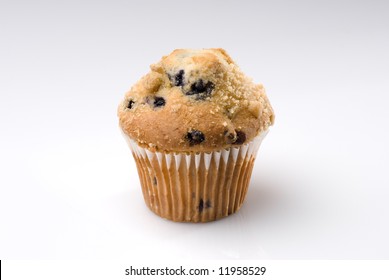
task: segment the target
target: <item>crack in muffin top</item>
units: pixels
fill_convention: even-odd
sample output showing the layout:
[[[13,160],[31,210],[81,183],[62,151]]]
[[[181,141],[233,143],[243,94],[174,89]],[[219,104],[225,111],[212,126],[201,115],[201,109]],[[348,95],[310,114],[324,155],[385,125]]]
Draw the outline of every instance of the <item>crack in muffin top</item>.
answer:
[[[124,133],[132,139],[139,145],[152,151],[171,152],[209,152],[245,144],[249,142],[260,133],[267,130],[274,121],[274,113],[261,84],[256,84],[242,72],[225,51],[221,48],[196,50],[188,49],[177,49],[167,56],[162,57],[159,62],[150,66],[151,71],[141,78],[126,94],[118,109],[119,123]]]

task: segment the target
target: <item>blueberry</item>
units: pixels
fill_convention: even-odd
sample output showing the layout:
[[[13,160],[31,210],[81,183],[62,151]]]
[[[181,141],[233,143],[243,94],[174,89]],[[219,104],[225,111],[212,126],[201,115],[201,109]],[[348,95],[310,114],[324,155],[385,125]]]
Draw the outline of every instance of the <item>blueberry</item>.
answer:
[[[150,106],[154,108],[156,108],[163,107],[166,103],[165,99],[163,97],[153,96],[147,96],[146,98],[145,96],[144,102]]]
[[[204,203],[203,199],[200,199],[199,206],[198,206],[200,214],[201,212],[202,214],[202,212],[204,208]]]
[[[129,100],[127,107],[128,109],[132,109],[134,104],[136,103],[132,100]]]
[[[190,147],[191,146],[196,145],[201,143],[205,140],[205,136],[204,135],[201,131],[196,130],[192,130],[187,133],[186,138],[189,142]]]
[[[183,86],[184,84],[184,74],[185,74],[184,70],[179,70],[178,73],[173,76],[173,78],[169,73],[168,76],[171,81],[174,87],[175,86]]]
[[[246,140],[246,135],[243,131],[237,130],[236,129],[237,138],[235,142],[233,143],[236,144],[240,145],[243,144]]]
[[[204,200],[201,198],[199,202],[199,207],[198,205],[199,213],[202,213],[204,209],[207,209],[211,207],[210,199],[209,201],[208,199],[205,203]]]
[[[166,102],[164,98],[162,97],[155,97],[155,98],[153,103],[154,107],[160,107],[164,106]]]
[[[201,79],[191,85],[189,91],[184,94],[189,95],[196,95],[196,99],[204,99],[209,96],[214,88],[214,84],[213,83],[209,81],[206,83]]]

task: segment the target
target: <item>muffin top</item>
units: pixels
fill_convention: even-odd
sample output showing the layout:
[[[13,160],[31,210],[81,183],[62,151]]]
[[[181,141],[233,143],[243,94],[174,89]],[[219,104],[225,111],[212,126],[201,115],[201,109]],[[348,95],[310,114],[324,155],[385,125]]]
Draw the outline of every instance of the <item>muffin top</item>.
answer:
[[[185,49],[177,49],[157,63],[150,66],[151,71],[140,79],[126,94],[118,109],[119,122],[123,132],[139,145],[152,151],[167,152],[209,152],[247,143],[260,133],[266,130],[274,121],[274,113],[261,84],[254,84],[251,79],[244,75],[224,49],[203,49],[199,50]]]

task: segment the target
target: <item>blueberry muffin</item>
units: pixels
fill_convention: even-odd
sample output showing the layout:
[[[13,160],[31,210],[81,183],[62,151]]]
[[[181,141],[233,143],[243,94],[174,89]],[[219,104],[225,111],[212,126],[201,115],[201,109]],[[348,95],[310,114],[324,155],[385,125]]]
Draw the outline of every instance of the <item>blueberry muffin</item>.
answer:
[[[128,142],[135,158],[146,204],[151,210],[160,216],[176,221],[201,222],[212,221],[236,212],[242,204],[247,190],[256,153],[262,139],[274,121],[274,113],[262,85],[253,83],[251,79],[245,76],[224,49],[204,49],[200,50],[178,49],[151,66],[151,71],[139,80],[126,94],[118,109],[119,123],[124,135]]]

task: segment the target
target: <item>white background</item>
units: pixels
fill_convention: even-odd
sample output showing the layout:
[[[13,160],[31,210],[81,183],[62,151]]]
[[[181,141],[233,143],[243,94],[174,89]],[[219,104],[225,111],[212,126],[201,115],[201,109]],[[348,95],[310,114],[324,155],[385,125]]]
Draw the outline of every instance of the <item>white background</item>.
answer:
[[[1,1],[0,12],[0,259],[98,259],[142,258],[221,259],[389,259],[389,254],[389,148],[389,109],[389,5],[383,1],[265,1]],[[246,74],[265,87],[276,114],[276,122],[260,148],[246,202],[238,213],[220,221],[204,224],[181,224],[164,220],[151,213],[144,204],[133,158],[118,129],[116,108],[128,88],[148,71],[148,66],[176,48],[224,47]]]

